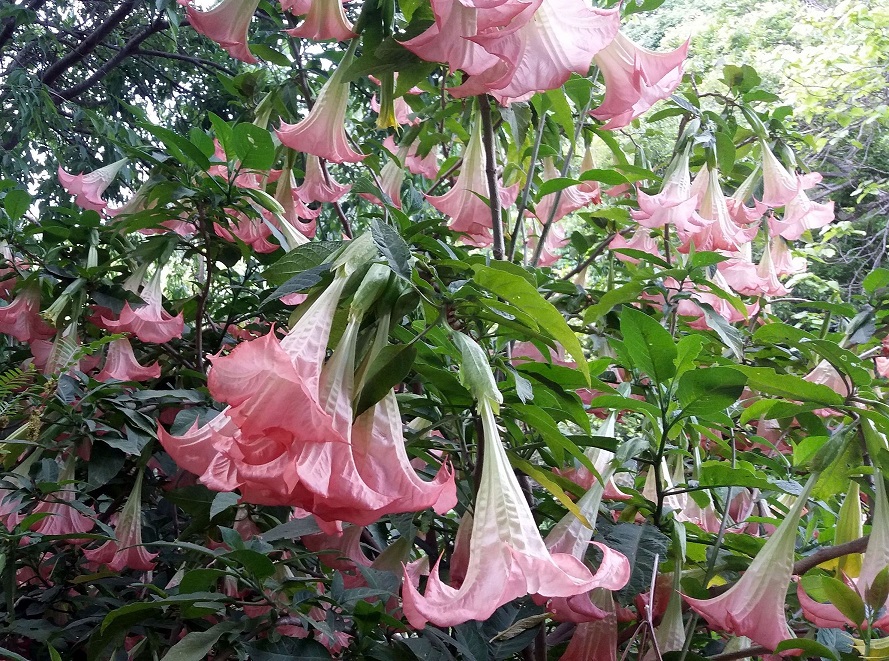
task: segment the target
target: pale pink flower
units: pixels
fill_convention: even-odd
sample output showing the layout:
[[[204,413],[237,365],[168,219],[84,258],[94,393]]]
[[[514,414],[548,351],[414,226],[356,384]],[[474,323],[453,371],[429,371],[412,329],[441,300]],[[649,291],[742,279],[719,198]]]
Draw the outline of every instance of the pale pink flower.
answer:
[[[158,361],[148,366],[141,365],[135,357],[132,346],[127,338],[121,338],[111,342],[108,349],[108,354],[102,370],[95,378],[102,383],[113,379],[121,381],[142,381],[159,378],[162,372]]]
[[[689,40],[674,51],[658,53],[639,46],[618,32],[612,41],[603,49],[597,53],[594,59],[603,74],[606,91],[603,103],[589,114],[596,118],[607,121],[603,128],[612,130],[624,127],[647,110],[658,101],[669,97],[681,81]]]
[[[562,256],[558,251],[570,244],[570,240],[566,237],[564,229],[560,224],[553,222],[550,227],[545,240],[537,262],[537,266],[544,267],[551,266],[557,262]],[[539,242],[539,233],[541,233],[544,221],[539,220],[535,223],[530,237],[529,248],[534,249]],[[533,255],[533,250],[528,251]]]
[[[775,271],[778,276],[790,276],[805,272],[807,269],[807,261],[805,257],[794,257],[791,252],[787,242],[779,236],[773,236],[770,240],[770,248],[771,258]]]
[[[745,227],[760,220],[767,209],[766,205],[753,198],[753,207],[747,207],[746,202],[752,195],[753,188],[759,176],[759,171],[756,167],[737,189],[726,201],[731,219],[739,226]]]
[[[662,256],[658,242],[652,237],[650,231],[644,228],[637,228],[629,240],[624,237],[621,233],[616,233],[614,237],[609,244],[609,249],[613,250],[625,248],[639,250],[661,258]],[[615,257],[622,261],[634,264],[638,264],[640,259],[619,253],[615,253]]]
[[[158,555],[149,553],[142,544],[141,499],[142,473],[138,473],[134,486],[115,525],[115,539],[106,542],[98,548],[84,551],[84,555],[92,565],[105,565],[113,571],[119,572],[129,569],[140,571],[151,571],[155,565],[154,558]]]
[[[562,656],[560,661],[617,661],[617,654],[619,646],[618,635],[618,623],[614,601],[611,591],[600,588],[592,590],[589,597],[593,606],[603,613],[605,617],[578,624],[567,648]]]
[[[69,482],[62,485],[60,490],[50,493],[35,506],[33,514],[48,513],[46,517],[40,519],[31,525],[30,530],[46,535],[73,535],[79,533],[88,533],[95,525],[94,512],[84,506],[93,516],[88,516],[77,509],[73,504],[76,500],[77,491],[70,482],[74,477],[75,463],[75,457],[71,456],[66,462],[58,477],[59,482]],[[71,544],[82,544],[85,539],[68,537],[64,541]]]
[[[771,257],[772,251],[771,245],[767,245],[765,250],[764,250],[757,268],[757,275],[762,279],[763,287],[761,291],[761,295],[766,296],[785,296],[789,294],[789,290],[782,285],[778,280],[778,274]],[[778,238],[779,242],[782,239]]]
[[[269,253],[278,250],[280,246],[267,240],[273,235],[271,229],[265,224],[261,218],[251,217],[244,213],[233,209],[225,209],[228,219],[227,227],[217,222],[213,224],[214,231],[222,239],[234,243],[238,240],[242,241],[258,253]]]
[[[795,638],[787,624],[784,606],[793,570],[795,544],[801,517],[817,476],[812,476],[783,521],[756,556],[743,576],[726,592],[714,598],[703,600],[684,597],[691,608],[703,616],[714,629],[741,636],[745,636],[757,643],[774,650],[782,641]]]
[[[489,16],[490,12],[479,11],[472,3],[459,0],[432,0],[432,8],[436,22],[424,32],[416,37],[402,43],[404,47],[426,61],[447,63],[451,72],[461,70],[471,75],[480,75],[501,63],[498,57],[488,52],[480,45],[473,40],[487,20],[478,21],[480,12]],[[525,7],[522,2],[509,2],[513,16],[506,17],[498,14],[501,19],[500,25],[505,24]]]
[[[107,202],[100,197],[126,163],[128,159],[122,159],[107,166],[86,174],[71,175],[59,166],[58,171],[58,177],[61,184],[66,191],[75,196],[75,204],[83,209],[96,211],[101,213],[107,208]]]
[[[146,305],[133,309],[127,301],[117,320],[112,320],[102,317],[102,322],[109,331],[116,332],[127,332],[131,333],[144,342],[161,344],[182,336],[184,329],[184,320],[181,312],[174,317],[164,310],[162,306],[162,286],[161,279],[162,269],[158,268],[154,275],[143,288],[140,295]]]
[[[408,150],[408,146],[403,146],[396,151],[397,156],[394,158],[390,157],[381,170],[380,177],[381,192],[388,198],[392,206],[401,210],[402,205],[401,196],[401,188],[404,180],[405,172],[403,164],[407,156]],[[375,204],[382,206],[382,201],[376,196],[369,193],[360,193],[361,197],[370,201]]]
[[[639,209],[630,212],[633,219],[645,228],[654,229],[670,224],[674,226],[680,234],[688,234],[699,230],[711,222],[701,218],[694,213],[699,200],[692,189],[689,165],[689,147],[675,155],[664,176],[660,192],[655,195],[649,195],[639,189],[637,193]]]
[[[800,189],[800,184],[797,175],[787,170],[771,150],[764,140],[760,140],[762,154],[763,186],[762,204],[775,208],[784,206],[794,198]]]
[[[406,155],[404,159],[404,164],[412,174],[418,174],[430,180],[435,179],[439,170],[439,166],[437,161],[438,151],[438,144],[433,145],[425,156],[420,156],[418,152],[420,147],[420,141],[415,141],[409,147]],[[383,142],[383,146],[392,154],[397,153],[399,148],[396,146],[394,137],[390,134]]]
[[[807,381],[829,387],[837,393],[844,397],[849,396],[850,392],[848,383],[834,366],[826,360],[821,360],[808,374],[803,377]]]
[[[260,0],[222,0],[218,5],[207,11],[198,10],[186,0],[177,0],[179,4],[186,6],[189,22],[196,31],[206,36],[217,43],[233,57],[247,63],[256,63],[257,59],[249,51],[247,31],[254,15]]]
[[[299,196],[305,203],[320,202],[332,203],[338,201],[351,189],[351,185],[344,185],[339,183],[330,176],[325,176],[318,156],[307,154],[306,159],[305,175],[302,184],[296,189]]]
[[[421,118],[417,116],[411,119],[410,115],[414,113],[402,95],[393,99],[393,114],[396,125],[410,125],[414,126],[420,124]],[[370,104],[371,110],[379,114],[381,109],[380,103],[377,99],[376,93],[371,98]],[[407,94],[418,95],[423,91],[414,86]],[[377,78],[369,75],[369,79],[375,84],[381,86],[381,81]],[[398,74],[396,72],[394,75],[396,82]],[[389,149],[390,152],[395,153],[395,149]]]
[[[769,231],[772,236],[780,236],[788,240],[798,240],[806,230],[820,229],[834,221],[834,202],[819,203],[811,201],[802,188],[796,194],[785,206],[783,217],[779,219],[773,215],[768,219]]]
[[[55,329],[44,321],[40,314],[40,306],[41,298],[39,284],[34,283],[25,286],[8,305],[0,307],[0,334],[5,334],[11,336],[24,343],[30,343],[36,340],[47,340],[55,334]]]
[[[759,230],[756,224],[748,228],[741,228],[732,221],[725,198],[720,185],[718,169],[708,169],[706,185],[700,198],[699,207],[696,217],[698,224],[704,224],[702,228],[689,232],[679,232],[684,244],[679,250],[686,253],[689,249],[689,244],[694,243],[696,251],[706,251],[725,250],[731,252],[739,251],[744,244],[749,243]]]
[[[354,57],[354,47],[346,54],[338,67],[321,89],[311,110],[306,118],[296,124],[282,123],[281,128],[275,132],[282,144],[293,149],[317,156],[336,163],[359,162],[367,156],[356,151],[350,146],[346,133],[346,114],[350,91],[350,83],[345,78],[345,73]]]
[[[320,214],[320,209],[310,209],[303,201],[299,194],[292,171],[289,171],[278,179],[274,196],[284,210],[283,214],[280,219],[306,237],[311,239],[315,236],[317,228],[317,219]],[[266,211],[267,216],[278,226],[276,215]]]
[[[472,619],[485,620],[499,607],[525,594],[539,594],[545,597],[570,597],[585,592],[599,584],[589,570],[576,557],[562,553],[551,554],[543,542],[536,523],[502,446],[496,424],[492,394],[479,397],[478,408],[484,430],[485,458],[475,506],[466,575],[459,590],[444,584],[438,574],[437,564],[430,575],[424,596],[419,593],[413,582],[417,578],[417,562],[406,567],[402,592],[403,610],[412,627],[420,629],[429,621],[437,626],[452,626]]]
[[[330,40],[347,41],[357,36],[345,14],[341,0],[310,0],[306,17],[302,24],[295,28],[285,30],[289,35],[319,41]]]
[[[450,91],[454,96],[465,96],[488,92],[502,104],[526,99],[535,93],[558,88],[567,81],[572,71],[584,76],[588,72],[594,56],[607,46],[618,35],[619,11],[588,7],[582,0],[534,0],[506,27],[481,31],[473,40],[490,53],[495,55],[504,63]]]
[[[474,123],[469,142],[464,150],[462,168],[452,189],[440,196],[426,196],[428,201],[438,210],[451,218],[449,226],[454,231],[464,233],[463,241],[471,245],[480,246],[489,245],[491,241],[492,222],[490,208],[482,198],[488,198],[488,190],[485,172],[484,149],[482,144],[481,123],[480,119]],[[509,206],[513,204],[518,194],[518,183],[509,187],[499,186],[500,205]]]

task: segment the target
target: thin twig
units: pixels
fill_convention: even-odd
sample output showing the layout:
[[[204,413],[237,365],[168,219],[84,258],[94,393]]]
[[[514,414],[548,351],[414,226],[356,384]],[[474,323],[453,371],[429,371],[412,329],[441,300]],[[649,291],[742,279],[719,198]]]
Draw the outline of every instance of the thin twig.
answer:
[[[533,182],[533,176],[542,140],[545,123],[546,113],[542,112],[539,117],[535,139],[526,176],[526,181],[518,205],[518,213],[510,241],[508,252],[508,258],[511,262],[515,255],[519,233],[523,228],[523,217],[527,205],[531,187]]]

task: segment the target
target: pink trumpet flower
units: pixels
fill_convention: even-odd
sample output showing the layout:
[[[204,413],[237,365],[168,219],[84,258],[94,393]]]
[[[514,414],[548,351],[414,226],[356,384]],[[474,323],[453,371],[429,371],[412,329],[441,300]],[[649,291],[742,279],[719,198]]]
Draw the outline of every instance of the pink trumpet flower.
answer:
[[[404,180],[405,172],[403,164],[407,156],[408,150],[408,146],[403,146],[396,152],[397,158],[390,158],[383,167],[380,173],[380,181],[381,191],[385,196],[389,198],[391,204],[396,208],[401,209],[402,205],[401,196],[401,188]],[[382,206],[382,202],[377,196],[367,193],[360,193],[361,197],[365,198],[375,204]]]
[[[793,198],[785,205],[783,217],[779,219],[773,216],[768,220],[770,235],[775,236],[780,236],[788,240],[798,240],[806,230],[820,229],[834,221],[834,202],[820,203],[811,201],[801,186]],[[810,178],[820,180],[820,175]]]
[[[617,652],[619,647],[618,634],[618,621],[613,597],[611,591],[599,588],[591,591],[590,598],[592,605],[604,614],[603,618],[585,622],[578,625],[565,652],[561,657],[561,661],[617,661]]]
[[[304,22],[296,28],[285,30],[289,35],[319,41],[331,40],[342,41],[347,41],[357,36],[345,14],[341,0],[310,0]]]
[[[465,234],[463,241],[469,245],[482,246],[491,244],[491,214],[489,205],[479,196],[487,198],[488,194],[487,183],[484,168],[484,149],[482,144],[481,121],[477,120],[473,128],[469,142],[464,150],[462,168],[452,189],[440,196],[427,196],[427,200],[438,210],[452,219],[448,226],[453,230]],[[500,203],[504,206],[513,205],[518,194],[518,182],[512,186],[499,188]]]
[[[309,11],[312,0],[281,0],[280,4],[283,10],[287,11],[295,16],[306,15]]]
[[[418,152],[420,145],[419,141],[410,144],[404,162],[409,171],[413,174],[421,175],[427,179],[432,180],[437,176],[439,169],[437,160],[438,150],[438,144],[434,145],[425,156],[419,156]],[[391,153],[396,154],[399,148],[396,146],[394,137],[390,134],[383,142],[383,146]]]
[[[249,50],[247,33],[254,14],[259,4],[259,0],[223,0],[211,9],[204,11],[195,8],[194,4],[189,4],[187,0],[176,0],[180,4],[186,7],[189,22],[194,29],[217,43],[233,57],[244,62],[253,64],[258,61]]]
[[[698,198],[692,189],[689,165],[689,155],[690,147],[675,155],[666,172],[660,192],[655,195],[649,195],[640,190],[637,195],[639,210],[630,212],[634,220],[644,227],[652,229],[673,225],[680,234],[688,234],[699,230],[709,223],[695,214]]]
[[[784,206],[794,198],[800,189],[800,182],[797,175],[787,170],[771,150],[764,140],[760,140],[762,155],[763,187],[762,204],[775,208]]]
[[[535,93],[558,88],[569,78],[572,71],[584,76],[588,72],[594,56],[602,51],[618,35],[619,13],[616,9],[611,10],[590,8],[581,0],[533,0],[506,27],[481,31],[473,40],[501,60],[502,64],[452,90],[455,97],[489,92],[502,104],[526,99]]]
[[[551,554],[545,545],[501,443],[495,420],[496,391],[490,391],[479,396],[478,409],[482,420],[485,449],[483,469],[475,506],[466,576],[458,589],[445,585],[439,576],[437,562],[428,580],[425,594],[421,595],[415,586],[420,560],[406,567],[402,592],[403,610],[411,626],[421,629],[428,621],[437,626],[453,626],[469,620],[485,620],[499,607],[525,594],[539,594],[545,597],[569,597],[587,592],[599,583],[580,560],[566,553]]]
[[[333,203],[339,200],[351,190],[351,185],[344,185],[337,182],[330,176],[326,176],[318,156],[307,154],[304,180],[296,190],[301,199],[306,203],[317,202]]]
[[[321,214],[319,209],[310,209],[303,201],[299,194],[292,171],[289,171],[278,179],[274,196],[284,210],[280,219],[305,237],[313,239],[317,230],[317,217]],[[265,212],[275,225],[279,225],[277,217],[270,212]]]
[[[774,650],[782,641],[795,638],[787,624],[784,606],[793,568],[795,543],[802,514],[817,477],[813,475],[782,522],[756,556],[745,573],[728,591],[714,598],[703,600],[684,597],[691,608],[704,617],[713,628],[740,636],[745,636],[757,643]]]
[[[593,529],[569,511],[553,528],[545,539],[546,548],[552,553],[560,553],[569,554],[583,561],[590,543],[594,544],[603,554],[603,559],[593,577],[596,582],[595,587],[610,590],[618,590],[624,587],[630,578],[630,565],[628,560],[623,554],[597,542],[591,542]],[[589,593],[564,597],[555,597],[548,600],[547,607],[557,620],[579,623],[606,617],[605,613],[591,602]],[[591,525],[595,527],[595,522],[604,492],[603,483],[597,481],[577,502],[578,509]],[[602,476],[605,483],[609,482],[613,474],[613,468],[609,464]]]
[[[86,174],[71,175],[59,166],[58,171],[58,178],[63,188],[69,193],[75,196],[75,204],[83,209],[96,211],[102,213],[107,208],[107,202],[100,197],[126,163],[128,159],[122,159],[107,166]]]
[[[598,188],[591,190],[580,184],[565,188],[558,192],[548,194],[542,197],[535,207],[535,214],[542,223],[547,222],[552,214],[552,222],[556,223],[567,215],[599,200]],[[541,177],[544,182],[561,176],[551,157],[545,157],[543,161],[543,168]],[[556,207],[556,196],[560,196]]]
[[[480,75],[500,64],[498,57],[488,52],[480,45],[472,40],[477,35],[481,25],[490,20],[485,18],[484,14],[491,14],[479,9],[472,3],[459,0],[432,0],[432,8],[436,22],[424,32],[416,37],[402,43],[404,47],[426,61],[447,63],[451,72],[461,70],[470,75]],[[524,8],[523,2],[511,2],[512,14],[508,16],[497,15],[503,21],[496,24],[502,25]],[[479,13],[483,15],[480,23]]]
[[[807,269],[807,260],[803,257],[794,257],[791,253],[787,242],[779,236],[773,236],[770,241],[770,250],[772,263],[778,276],[790,276],[805,272]]]
[[[225,209],[228,216],[228,226],[226,227],[219,223],[213,225],[215,233],[224,240],[234,243],[240,240],[249,246],[257,253],[269,253],[278,250],[280,246],[267,240],[272,236],[271,230],[260,218],[248,217],[245,213],[231,209]]]
[[[0,308],[0,333],[14,337],[21,342],[30,343],[36,340],[47,340],[55,334],[55,329],[44,321],[40,314],[40,287],[36,283],[25,286],[8,305]]]
[[[140,365],[134,355],[133,349],[128,339],[122,338],[110,343],[105,364],[102,370],[95,378],[102,383],[113,379],[121,381],[142,381],[160,378],[161,370],[158,361],[148,366]]]
[[[102,317],[102,322],[109,331],[116,332],[127,332],[131,333],[144,342],[161,344],[182,336],[184,329],[184,319],[181,312],[174,317],[164,310],[162,306],[161,268],[158,268],[151,280],[142,288],[141,297],[146,305],[133,309],[129,302],[125,303],[118,320],[112,320]]]
[[[689,44],[688,40],[674,51],[659,53],[640,47],[618,31],[614,39],[603,49],[597,53],[594,59],[603,74],[606,89],[604,102],[590,113],[596,119],[607,120],[603,128],[613,130],[625,127],[634,119],[642,114],[658,101],[669,97],[681,81]]]
[[[714,168],[707,171],[706,183],[701,196],[696,221],[702,228],[686,234],[682,237],[685,242],[679,249],[683,252],[688,252],[690,243],[694,244],[696,250],[701,251],[725,250],[731,252],[739,251],[743,245],[750,242],[759,231],[756,225],[746,228],[739,228],[732,220],[719,180],[719,171]]]
[[[60,490],[48,494],[45,500],[40,501],[34,509],[33,514],[47,513],[47,516],[37,521],[31,526],[31,530],[46,535],[73,535],[79,533],[87,533],[95,526],[94,513],[90,510],[94,517],[87,516],[73,506],[77,492],[70,481],[74,479],[75,461],[75,456],[71,455],[60,472],[57,480],[63,484]],[[71,544],[82,544],[85,540],[81,538],[69,538],[64,541]]]
[[[355,42],[344,57],[339,66],[324,85],[319,93],[314,105],[306,118],[296,124],[283,123],[276,133],[282,144],[293,149],[317,156],[336,163],[359,162],[367,156],[355,151],[349,144],[345,129],[346,123],[346,114],[350,91],[350,83],[345,78],[345,73],[354,57]]]
[[[625,248],[643,251],[657,257],[662,257],[658,242],[651,236],[651,232],[644,228],[638,228],[628,241],[620,232],[616,234],[609,244],[609,249],[613,250]],[[639,259],[620,253],[614,254],[619,260],[638,265]]]
[[[142,544],[141,499],[142,474],[140,471],[132,491],[126,502],[115,527],[115,539],[106,542],[98,548],[84,551],[84,555],[89,563],[96,566],[105,565],[113,571],[119,572],[129,569],[140,571],[151,571],[155,565],[154,558],[158,555],[149,553]]]

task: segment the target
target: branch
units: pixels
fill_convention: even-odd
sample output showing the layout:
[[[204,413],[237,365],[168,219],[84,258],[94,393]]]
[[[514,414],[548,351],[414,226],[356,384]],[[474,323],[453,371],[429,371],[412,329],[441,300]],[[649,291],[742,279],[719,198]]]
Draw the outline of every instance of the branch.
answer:
[[[17,26],[17,21],[15,16],[11,16],[4,21],[2,25],[2,30],[0,30],[0,49],[2,49],[11,38]],[[29,0],[31,1],[21,6],[22,9],[34,11],[40,8],[48,0]]]
[[[142,55],[182,61],[190,63],[202,68],[214,68],[231,76],[235,76],[236,72],[218,63],[200,58],[184,55],[177,53],[154,50],[141,49],[137,49],[130,54],[135,55]]]
[[[136,4],[136,0],[125,0],[118,9],[113,12],[71,52],[49,65],[40,77],[42,83],[50,87],[71,67],[82,60],[90,53],[122,22],[126,19],[133,10]]]
[[[86,91],[106,76],[124,60],[136,51],[141,43],[151,36],[169,27],[169,23],[164,19],[159,19],[154,22],[130,39],[113,57],[108,60],[86,79],[68,89],[59,91],[55,93],[61,100],[70,101]]]
[[[821,549],[809,556],[803,558],[795,563],[793,567],[793,575],[799,575],[804,574],[811,569],[820,564],[842,556],[854,553],[860,553],[866,550],[870,535],[866,535],[855,540],[834,546]]]
[[[491,117],[491,109],[486,93],[478,96],[481,114],[486,165],[485,169],[488,187],[489,201],[492,222],[493,242],[492,250],[494,259],[503,260],[505,256],[505,250],[501,214],[500,198],[496,173],[496,156],[494,150],[494,134]]]

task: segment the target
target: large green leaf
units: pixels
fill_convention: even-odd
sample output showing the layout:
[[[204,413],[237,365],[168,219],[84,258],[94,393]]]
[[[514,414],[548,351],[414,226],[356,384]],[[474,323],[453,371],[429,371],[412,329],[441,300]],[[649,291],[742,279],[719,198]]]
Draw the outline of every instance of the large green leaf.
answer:
[[[676,346],[670,333],[653,318],[630,307],[624,307],[620,316],[620,326],[625,347],[633,363],[657,383],[664,383],[675,375],[676,367],[674,363],[677,356]]]
[[[487,266],[479,265],[474,267],[475,274],[474,279],[478,285],[522,309],[536,319],[540,327],[561,344],[575,360],[578,368],[589,382],[590,375],[581,344],[559,311],[537,291],[537,289],[521,276]]]
[[[676,393],[682,409],[682,415],[686,416],[706,414],[724,410],[736,402],[740,396],[747,381],[747,377],[743,374],[734,369],[726,367],[709,367],[711,368],[688,371],[680,378]]]
[[[223,635],[231,632],[240,627],[239,623],[232,621],[224,621],[216,624],[205,631],[194,631],[189,633],[175,645],[162,657],[163,661],[202,661],[208,657],[208,653]]]
[[[798,376],[777,373],[774,369],[763,367],[735,366],[731,369],[738,370],[748,377],[748,385],[752,390],[781,397],[792,400],[817,403],[829,406],[843,405],[844,398],[827,386],[810,382]]]

